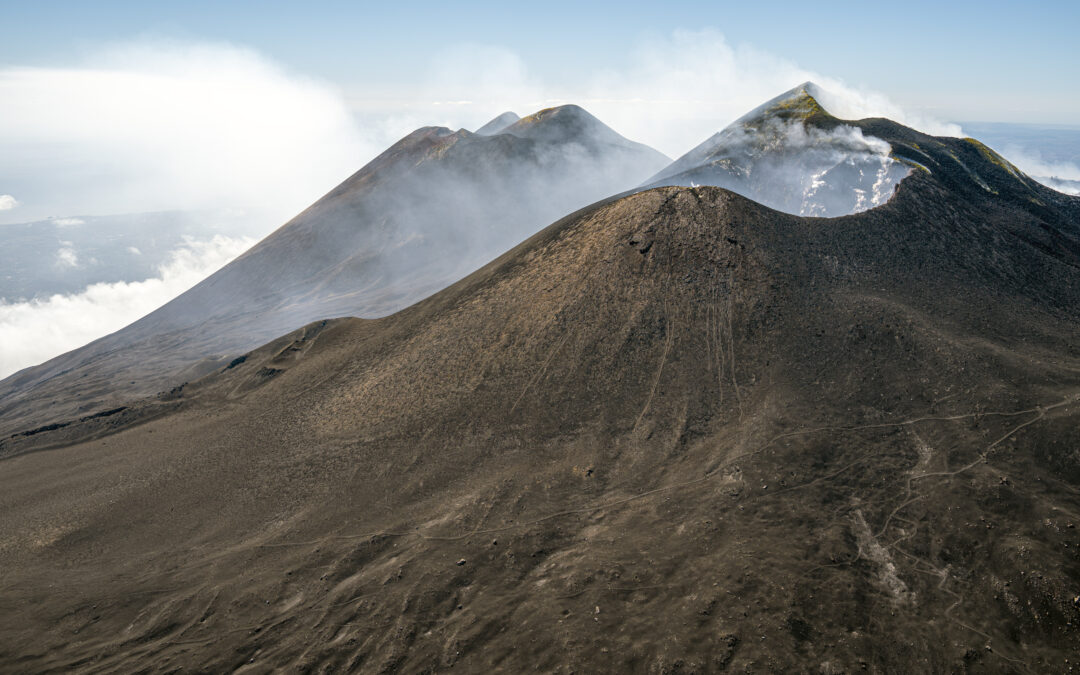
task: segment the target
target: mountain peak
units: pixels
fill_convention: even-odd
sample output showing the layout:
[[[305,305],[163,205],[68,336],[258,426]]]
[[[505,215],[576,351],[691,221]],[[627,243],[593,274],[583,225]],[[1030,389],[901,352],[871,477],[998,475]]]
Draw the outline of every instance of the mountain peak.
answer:
[[[521,119],[519,115],[511,111],[506,111],[491,120],[476,130],[475,134],[484,136],[497,134],[503,131],[508,127]]]
[[[567,104],[541,110],[517,121],[499,132],[546,143],[565,145],[574,144],[586,149],[590,153],[607,152],[614,148],[635,154],[644,153],[652,156],[659,166],[671,160],[654,149],[625,138],[579,105]]]
[[[814,82],[807,81],[773,98],[739,118],[734,124],[753,127],[766,120],[777,119],[784,121],[790,121],[795,120],[804,121],[816,116],[833,117],[820,103],[821,89]]]
[[[596,120],[596,118],[589,113],[583,108],[575,104],[564,104],[543,109],[526,117],[522,120],[534,122],[561,116],[565,118],[574,117]]]
[[[568,104],[544,109],[520,119],[502,131],[518,136],[548,141],[572,141],[586,138],[609,143],[622,144],[626,140],[583,108],[573,104]]]
[[[729,189],[781,211],[804,216],[836,216],[858,212],[882,204],[890,198],[897,183],[907,175],[909,166],[892,158],[890,144],[871,136],[864,136],[861,129],[843,123],[826,111],[819,101],[823,91],[811,82],[804,82],[757,107],[689,152],[648,181],[645,185],[713,185]]]

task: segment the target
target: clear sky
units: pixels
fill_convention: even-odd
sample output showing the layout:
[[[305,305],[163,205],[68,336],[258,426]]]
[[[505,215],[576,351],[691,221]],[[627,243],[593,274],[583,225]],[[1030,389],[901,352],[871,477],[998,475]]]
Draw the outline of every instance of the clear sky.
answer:
[[[441,52],[458,43],[501,46],[519,54],[532,75],[552,83],[580,78],[584,69],[618,68],[632,46],[681,30],[712,28],[734,45],[748,45],[856,86],[868,87],[911,109],[931,110],[948,119],[1080,124],[1080,3],[1074,0],[1019,2],[996,0],[967,1],[821,2],[565,2],[558,0],[531,2],[301,2],[297,1],[67,2],[4,2],[0,64],[64,66],[104,44],[150,36],[182,40],[224,42],[251,47],[294,71],[336,82],[354,98],[386,94],[417,79]]]

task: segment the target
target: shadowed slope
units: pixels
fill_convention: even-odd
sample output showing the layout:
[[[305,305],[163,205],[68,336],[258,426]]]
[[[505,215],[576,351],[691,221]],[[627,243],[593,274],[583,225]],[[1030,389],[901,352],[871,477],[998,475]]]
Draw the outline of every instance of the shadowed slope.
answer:
[[[529,134],[484,136],[429,126],[410,134],[254,248],[182,296],[117,333],[0,382],[0,432],[10,433],[111,408],[132,397],[149,395],[189,381],[227,363],[232,357],[309,321],[332,316],[379,316],[395,311],[455,281],[567,212],[632,186],[669,160],[658,152],[626,140],[576,106],[572,110],[552,109],[530,123]]]
[[[12,669],[328,668],[413,672],[454,667],[470,672],[799,670],[905,672],[1055,670],[1078,655],[1080,610],[1076,605],[1080,420],[1080,232],[1077,201],[1027,183],[967,141],[926,137],[881,120],[866,125],[924,158],[887,205],[829,221],[784,215],[717,188],[663,188],[600,204],[566,218],[456,285],[388,318],[318,323],[281,338],[167,400],[137,403],[113,434],[70,444],[103,431],[94,420],[32,437],[64,447],[5,460],[0,467],[0,563],[7,611],[0,617],[0,666]]]

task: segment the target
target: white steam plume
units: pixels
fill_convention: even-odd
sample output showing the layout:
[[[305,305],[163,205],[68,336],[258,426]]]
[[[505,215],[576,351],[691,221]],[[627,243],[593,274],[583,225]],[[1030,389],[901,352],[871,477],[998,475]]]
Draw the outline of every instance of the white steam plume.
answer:
[[[832,217],[864,211],[884,203],[891,197],[896,185],[910,172],[906,166],[892,159],[890,144],[878,138],[864,135],[861,129],[842,124],[829,131],[805,126],[798,120],[785,121],[775,118],[754,119],[752,128],[739,124],[730,126],[673,163],[651,185],[713,185],[726,188],[775,209],[802,216]]]
[[[677,31],[669,37],[644,46],[637,53],[627,68],[605,72],[597,77],[584,104],[628,136],[648,142],[670,155],[677,156],[760,104],[806,81],[812,81],[826,91],[821,103],[831,113],[843,119],[883,116],[932,134],[943,135],[961,135],[960,127],[909,114],[882,94],[853,88],[834,78],[805,69],[790,61],[749,47],[733,47],[721,33],[712,30]]]
[[[883,115],[932,133],[958,134],[960,129],[908,114],[880,94],[858,90],[765,52],[730,44],[719,31],[680,31],[630,51],[623,65],[572,82],[548,83],[530,73],[526,60],[506,47],[470,44],[454,46],[435,57],[426,83],[380,96],[369,86],[348,100],[335,86],[292,74],[251,50],[225,45],[144,42],[116,47],[72,68],[0,67],[0,153],[7,161],[0,168],[0,183],[20,188],[20,219],[29,220],[59,214],[238,208],[251,213],[255,234],[266,234],[316,199],[397,139],[421,125],[475,128],[505,109],[527,114],[540,108],[571,102],[581,104],[625,136],[650,144],[670,156],[678,156],[766,100],[802,82],[815,81],[831,94],[822,104],[842,118]],[[0,196],[0,210],[16,203]],[[15,222],[8,214],[0,222]]]
[[[743,46],[733,46],[716,30],[677,31],[667,37],[638,46],[619,67],[603,69],[586,81],[554,84],[533,77],[522,58],[507,48],[481,45],[461,45],[438,55],[423,97],[429,104],[412,106],[401,118],[414,125],[421,122],[474,129],[506,109],[525,115],[539,108],[569,103],[580,104],[624,136],[648,144],[675,158],[764,102],[804,82],[813,81],[826,91],[821,104],[838,118],[849,119],[882,116],[932,134],[962,136],[961,127],[905,111],[882,94],[849,86],[837,79],[810,70],[766,52]]]

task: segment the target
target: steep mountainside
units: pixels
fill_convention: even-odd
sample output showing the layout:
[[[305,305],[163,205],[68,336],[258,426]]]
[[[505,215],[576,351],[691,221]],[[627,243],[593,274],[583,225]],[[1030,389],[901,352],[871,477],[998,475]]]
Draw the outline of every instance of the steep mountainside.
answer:
[[[649,186],[668,185],[712,185],[725,187],[773,208],[803,216],[838,216],[866,210],[886,202],[912,166],[891,155],[889,145],[881,139],[866,135],[856,123],[843,123],[828,113],[817,100],[817,87],[808,81],[755,109],[683,156],[645,183]]]
[[[430,298],[383,319],[318,322],[276,340],[170,396],[142,401],[113,414],[5,441],[0,474],[0,670],[362,670],[366,672],[854,672],[1061,672],[1080,657],[1080,202],[1035,184],[976,142],[928,137],[884,120],[864,120],[857,128],[890,142],[893,154],[917,165],[886,205],[835,219],[804,218],[773,211],[723,189],[664,187],[596,204],[556,223],[484,268]]]
[[[635,185],[670,161],[657,151],[626,140],[575,105],[540,112],[512,126],[509,133],[487,136],[441,128],[424,128],[410,134],[247,253],[182,296],[117,333],[0,382],[0,433],[9,434],[110,409],[130,398],[169,389],[227,363],[233,357],[311,320],[346,315],[373,317],[391,313],[455,281],[568,212]]]
[[[507,111],[497,116],[481,127],[477,129],[474,133],[478,135],[493,135],[501,132],[507,127],[517,122],[520,118],[517,114],[511,111]]]

